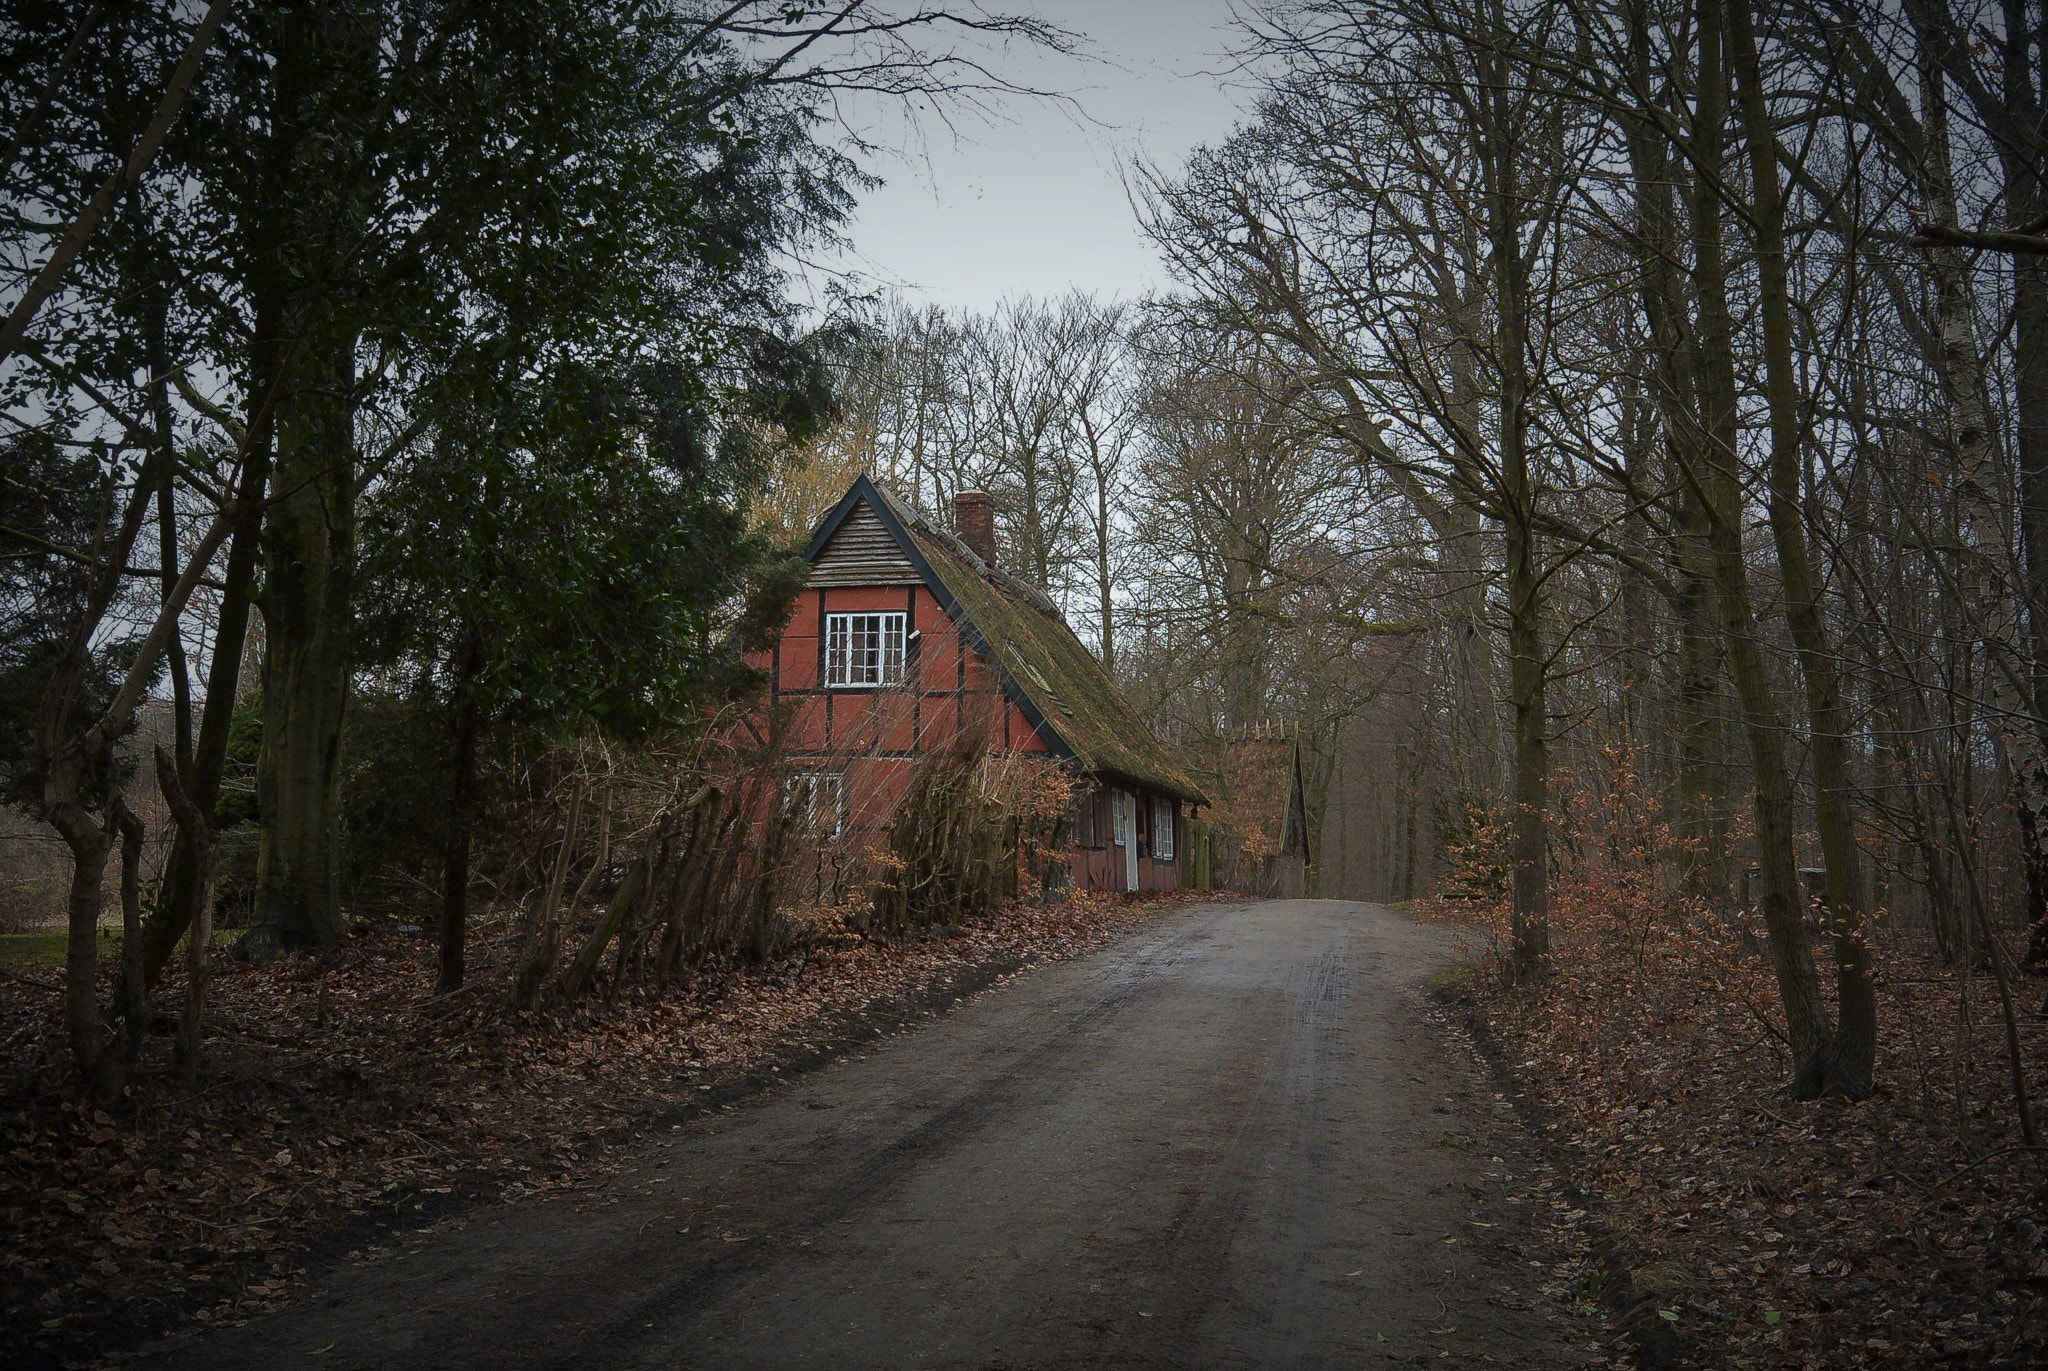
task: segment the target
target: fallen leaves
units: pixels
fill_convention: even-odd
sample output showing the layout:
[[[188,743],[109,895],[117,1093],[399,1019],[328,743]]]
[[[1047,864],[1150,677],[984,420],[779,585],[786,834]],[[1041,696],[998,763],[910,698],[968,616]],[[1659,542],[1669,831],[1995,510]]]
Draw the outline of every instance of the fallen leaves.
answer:
[[[1519,1087],[1579,1186],[1604,1200],[1599,1221],[1653,1265],[1674,1264],[1696,1275],[1657,1303],[1656,1317],[1684,1330],[1705,1361],[1773,1368],[2048,1365],[2048,1154],[2018,1145],[2000,1022],[1983,986],[1894,947],[1882,969],[1880,1092],[1862,1103],[1791,1101],[1781,1054],[1759,1027],[1754,1006],[1771,1003],[1770,968],[1759,951],[1738,951],[1681,927],[1636,928],[1626,940],[1597,925],[1566,926],[1549,976],[1537,986],[1509,990],[1493,975],[1475,975],[1467,986],[1474,1025]],[[2021,1028],[2034,1099],[2048,1097],[2048,1023],[2034,1016]],[[1440,904],[1425,914],[1470,920],[1473,908]]]
[[[203,1075],[191,1091],[170,1084],[167,1038],[151,1038],[130,1091],[111,1112],[77,1102],[56,1004],[0,985],[0,1028],[8,1048],[0,1118],[0,1217],[10,1239],[0,1251],[0,1363],[41,1364],[128,1345],[189,1317],[207,1325],[238,1322],[289,1297],[308,1255],[376,1250],[375,1237],[400,1220],[415,1227],[463,1204],[580,1189],[607,1172],[606,1146],[654,1119],[724,1106],[735,1093],[858,1036],[898,1030],[967,992],[1031,964],[1067,958],[1103,944],[1159,906],[1082,893],[1057,904],[1013,906],[951,932],[891,943],[833,934],[767,966],[705,965],[672,987],[650,986],[537,1014],[507,1010],[515,939],[508,930],[475,939],[472,993],[434,999],[433,944],[387,934],[360,936],[332,958],[216,969]]]

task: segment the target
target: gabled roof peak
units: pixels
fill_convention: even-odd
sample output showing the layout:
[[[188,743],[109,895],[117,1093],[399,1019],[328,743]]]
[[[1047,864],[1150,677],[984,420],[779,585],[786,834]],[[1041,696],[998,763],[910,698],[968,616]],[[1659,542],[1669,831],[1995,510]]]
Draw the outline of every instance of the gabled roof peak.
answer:
[[[887,503],[899,519],[922,536],[938,542],[967,562],[995,587],[1010,597],[1023,600],[1039,612],[1064,624],[1064,616],[1048,596],[1028,582],[991,564],[977,553],[954,531],[938,527],[914,507],[886,487],[864,476],[860,479],[868,482],[876,498]]]
[[[814,563],[850,514],[864,503],[874,509],[964,636],[995,673],[1004,690],[1055,751],[1086,770],[1117,777],[1201,804],[1207,801],[1169,749],[1137,715],[1098,659],[1075,635],[1053,602],[1035,587],[988,564],[951,531],[941,528],[864,473],[816,527],[806,557]]]

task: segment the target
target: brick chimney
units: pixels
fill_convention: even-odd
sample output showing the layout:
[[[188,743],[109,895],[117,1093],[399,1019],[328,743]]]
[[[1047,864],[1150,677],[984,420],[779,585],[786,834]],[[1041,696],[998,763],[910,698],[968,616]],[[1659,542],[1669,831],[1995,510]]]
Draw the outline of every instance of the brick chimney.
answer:
[[[962,490],[955,493],[953,504],[956,531],[962,542],[991,569],[997,564],[992,499],[987,493],[977,490]]]

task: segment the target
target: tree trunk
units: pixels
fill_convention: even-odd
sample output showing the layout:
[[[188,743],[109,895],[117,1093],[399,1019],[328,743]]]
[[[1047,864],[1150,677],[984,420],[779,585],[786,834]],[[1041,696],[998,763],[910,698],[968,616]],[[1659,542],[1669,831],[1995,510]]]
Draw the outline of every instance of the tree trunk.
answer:
[[[1877,1031],[1874,974],[1868,947],[1860,857],[1855,836],[1847,736],[1849,726],[1836,667],[1836,652],[1824,621],[1821,589],[1812,569],[1806,534],[1801,455],[1803,429],[1799,380],[1795,367],[1782,194],[1778,179],[1778,151],[1763,90],[1756,42],[1747,5],[1730,6],[1728,32],[1737,70],[1741,115],[1752,175],[1770,435],[1768,466],[1769,516],[1785,596],[1787,621],[1805,686],[1816,793],[1815,817],[1825,868],[1837,972],[1837,1027],[1819,1090],[1862,1099],[1872,1091]]]
[[[140,936],[142,919],[140,889],[142,853],[147,830],[118,791],[108,798],[108,821],[120,837],[120,902],[122,914],[123,946],[115,982],[134,1004],[145,1002],[141,979]],[[124,1058],[131,1061],[141,1049],[147,1020],[138,1014],[125,1020],[119,1044]]]
[[[2048,962],[2048,260],[2028,253],[2012,254],[2013,395],[2017,426],[2020,543],[2026,628],[2009,646],[2024,655],[2027,680],[2018,693],[2025,705],[2024,716],[2007,723],[2008,737],[2023,728],[2033,736],[2024,743],[2010,741],[2032,936],[2027,959]],[[2038,223],[2044,209],[2043,158],[2048,148],[2035,55],[2039,25],[2021,0],[2003,0],[1999,33],[1962,30],[1947,4],[1923,2],[1905,6],[1914,26],[1929,114],[1946,119],[1947,85],[1926,79],[1934,68],[1946,72],[1971,99],[1978,124],[1987,132],[2001,163],[2005,214],[2010,224]],[[1943,179],[1925,187],[1930,224],[1954,223],[1953,186]],[[2000,46],[1997,83],[1981,79],[1973,68],[1975,53],[1993,40]],[[1943,159],[1929,167],[1946,176],[1948,151],[1945,135],[1937,148],[1931,126],[1927,145]]]
[[[2014,766],[2022,785],[2023,833],[2031,829],[2027,853],[2032,938],[2027,957],[2035,963],[2048,959],[2048,755],[2048,622],[2048,262],[2038,257],[2014,257],[2014,384],[2019,423],[2020,538],[2031,644],[2031,745],[2015,753]],[[2010,46],[2019,48],[2020,71],[2006,75],[2015,92],[2019,122],[2031,137],[2018,147],[2000,140],[2007,163],[2007,212],[2016,219],[2035,221],[2046,206],[2041,182],[2042,114],[2024,47],[2034,39],[2031,26]]]
[[[1511,930],[1513,971],[1518,980],[1536,974],[1548,952],[1548,667],[1543,640],[1542,568],[1535,526],[1537,493],[1529,465],[1529,328],[1519,158],[1509,114],[1510,76],[1505,31],[1497,31],[1480,59],[1486,85],[1479,102],[1485,116],[1486,201],[1495,297],[1495,360],[1500,374],[1500,499],[1505,544],[1514,745]]]
[[[145,463],[70,636],[54,663],[40,702],[34,744],[35,767],[41,777],[41,812],[65,842],[73,861],[68,893],[65,977],[65,1036],[75,1066],[96,1099],[110,1099],[122,1088],[122,1062],[100,1012],[97,979],[97,924],[103,908],[105,869],[120,810],[113,744],[131,717],[142,688],[137,674],[146,672],[166,637],[164,619],[177,613],[190,589],[182,584],[160,609],[135,662],[107,712],[91,723],[81,718],[83,679],[90,660],[88,649],[119,589],[123,569],[136,543],[158,472],[154,456]],[[95,820],[81,798],[92,781],[107,793],[105,820]]]
[[[464,655],[453,689],[456,704],[441,917],[437,993],[448,993],[463,985],[468,898],[475,803],[476,763],[482,712],[476,693],[476,681],[484,666],[481,644],[474,627],[466,629]]]
[[[71,849],[73,868],[67,914],[66,1035],[78,1069],[97,1097],[110,1098],[121,1088],[123,1062],[106,1030],[98,1005],[96,932],[104,895],[104,869],[115,829],[124,814],[115,773],[114,741],[126,729],[199,574],[225,538],[237,511],[232,506],[213,519],[186,569],[144,633],[113,700],[90,726],[81,727],[79,695],[90,641],[101,626],[137,537],[157,475],[146,462],[118,531],[106,551],[105,564],[44,691],[33,747],[42,782],[41,811]],[[96,822],[80,798],[91,779],[107,791],[105,822]],[[139,890],[129,887],[126,917],[139,926]],[[136,976],[124,978],[139,1013],[141,994]]]
[[[147,315],[147,351],[150,373],[149,396],[161,468],[157,490],[158,558],[161,601],[170,600],[178,577],[179,550],[175,501],[177,458],[175,428],[169,394],[169,372],[173,365],[166,336],[167,306],[160,293],[149,303]],[[181,780],[188,780],[193,757],[193,717],[188,661],[181,634],[174,628],[166,652],[173,697],[174,750]]]
[[[1724,59],[1725,19],[1720,0],[1698,0],[1700,68],[1694,140],[1700,170],[1694,184],[1693,213],[1698,300],[1697,387],[1706,450],[1688,478],[1694,482],[1708,520],[1711,561],[1730,670],[1741,711],[1751,759],[1762,906],[1793,1057],[1795,1094],[1804,1099],[1818,1095],[1829,1069],[1833,1037],[1806,933],[1797,881],[1793,779],[1785,753],[1783,724],[1759,641],[1743,550],[1744,513],[1737,420],[1733,325],[1728,306],[1720,198],[1721,142],[1728,113]]]
[[[2037,677],[2040,648],[2028,649],[2028,594],[2005,575],[2007,534],[1990,492],[2000,483],[1998,435],[1977,327],[1977,303],[1964,248],[1934,242],[1925,249],[1935,289],[1934,347],[1929,359],[1941,383],[1949,421],[1946,437],[1954,468],[1952,480],[1961,508],[1966,610],[1984,645],[1990,698],[2014,779],[2014,800],[2025,882],[2027,916],[2033,930],[2025,964],[2048,963],[2048,742],[2044,742],[2044,717],[2027,682]],[[1922,93],[1923,155],[1917,173],[1929,223],[1959,228],[1950,141],[1946,49],[1952,41],[1941,12],[1926,0],[1905,5],[1914,25]],[[2032,437],[2039,442],[2043,401],[2037,358],[2020,358],[2022,413],[2032,417]],[[2008,158],[2008,194],[2023,195],[2038,185],[2035,171]],[[2045,582],[2028,558],[2034,621],[2040,622]],[[2021,448],[2026,451],[2030,434],[2023,428]],[[2017,218],[2029,213],[2014,205],[2010,211]]]
[[[210,816],[191,800],[163,747],[155,749],[159,785],[183,842],[194,856],[195,910],[187,938],[187,994],[176,1041],[175,1058],[179,1077],[189,1084],[196,1075],[209,977],[212,925],[212,891],[218,856],[217,834]]]
[[[113,839],[111,817],[106,825],[95,822],[89,812],[73,798],[65,798],[45,807],[72,855],[72,869],[67,900],[65,1016],[67,1042],[75,1066],[94,1098],[105,1101],[119,1093],[123,1072],[100,1013],[97,983],[97,929],[104,902],[104,874]]]
[[[258,507],[268,481],[280,350],[281,311],[275,296],[261,296],[256,303],[245,461],[235,497],[243,511],[230,542],[197,739],[194,746],[188,797],[213,826],[245,657],[262,525]],[[153,986],[201,906],[196,858],[180,832],[172,845],[158,898],[144,929],[144,984]]]
[[[256,776],[263,831],[258,857],[255,925],[237,947],[256,959],[340,944],[344,931],[338,885],[338,816],[342,726],[349,695],[356,542],[356,356],[362,322],[376,307],[355,252],[379,209],[369,131],[387,117],[379,63],[386,15],[371,7],[307,5],[283,9],[276,20],[277,59],[273,77],[276,175],[265,188],[266,240],[252,276],[284,292],[284,337],[269,504],[263,529],[265,637],[263,731]]]
[[[1114,597],[1114,582],[1111,534],[1112,509],[1106,478],[1099,463],[1097,467],[1097,506],[1095,512],[1095,573],[1100,641],[1100,657],[1104,671],[1114,679],[1116,668]]]
[[[1695,492],[1688,487],[1679,491],[1677,529],[1679,648],[1677,662],[1678,823],[1680,886],[1686,893],[1724,907],[1732,896],[1725,731],[1721,716],[1723,658],[1710,558],[1706,550],[1711,533]]]
[[[1717,709],[1721,694],[1722,659],[1710,545],[1710,522],[1690,475],[1702,467],[1697,340],[1690,326],[1691,308],[1680,271],[1675,186],[1682,180],[1664,133],[1649,117],[1624,116],[1634,188],[1642,302],[1657,355],[1657,398],[1668,455],[1679,479],[1673,520],[1674,613],[1678,622],[1676,706],[1678,872],[1682,891],[1724,905],[1731,895],[1725,741]],[[1630,62],[1634,87],[1646,96],[1654,89],[1646,9],[1631,7]]]
[[[345,333],[321,350],[309,348],[285,386],[277,427],[277,452],[264,531],[265,587],[264,727],[256,774],[263,829],[258,865],[255,925],[237,946],[258,961],[301,950],[337,947],[344,933],[338,886],[338,819],[341,730],[349,689],[355,542],[355,458],[353,428],[353,336]]]
[[[1547,862],[1548,850],[1548,731],[1546,679],[1534,561],[1526,530],[1518,537],[1511,528],[1509,539],[1511,681],[1515,728],[1515,777],[1512,852],[1513,871],[1511,926],[1515,975],[1522,979],[1537,972],[1549,951]]]

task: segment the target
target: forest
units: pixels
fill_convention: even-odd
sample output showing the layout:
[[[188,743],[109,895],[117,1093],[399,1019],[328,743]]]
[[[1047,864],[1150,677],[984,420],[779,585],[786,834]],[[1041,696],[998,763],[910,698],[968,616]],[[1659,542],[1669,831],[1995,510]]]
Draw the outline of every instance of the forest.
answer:
[[[247,966],[316,967],[398,925],[433,951],[403,963],[424,1013],[568,1016],[815,944],[903,933],[817,907],[790,810],[751,835],[744,796],[774,790],[779,762],[727,745],[799,586],[810,526],[862,472],[939,518],[962,489],[991,493],[1005,568],[1051,598],[1161,736],[1182,747],[1277,728],[1302,744],[1315,894],[1399,903],[1467,930],[1486,970],[1472,991],[1508,1046],[1559,1053],[1555,1108],[1707,1040],[1745,1054],[1690,1083],[1701,1100],[1878,1101],[1919,1121],[1926,1165],[1969,1168],[1979,1285],[2038,1307],[2048,1267],[2037,1220],[2048,962],[2048,12],[2027,0],[1265,0],[1240,7],[1229,66],[1245,102],[1235,132],[1179,162],[1128,165],[1129,203],[1174,284],[1133,298],[1011,295],[994,310],[945,307],[816,273],[878,172],[841,101],[889,101],[928,119],[1064,97],[1005,76],[1005,50],[1086,51],[1082,34],[977,6],[630,0],[47,3],[9,7],[0,90],[0,801],[0,930],[63,930],[50,971],[9,972],[10,1094],[87,1114],[209,1078],[209,983]],[[1565,1009],[1598,1001],[1639,1018],[1571,1033]]]
[[[962,486],[994,490],[1013,561],[1057,599],[1154,720],[1192,736],[1284,718],[1308,740],[1324,893],[1402,899],[1435,888],[1505,900],[1513,970],[1534,974],[1549,950],[1551,886],[1622,860],[1673,906],[1756,909],[1769,945],[1798,1094],[1868,1094],[1875,1060],[1873,920],[1942,961],[1988,972],[2010,1016],[2040,1009],[2020,976],[2048,961],[2042,604],[2041,502],[2048,497],[2048,392],[2034,394],[2030,313],[2048,278],[2036,185],[2040,27],[2022,12],[1787,6],[1764,17],[1703,7],[1458,6],[1275,6],[1247,27],[1245,60],[1261,77],[1253,118],[1184,168],[1139,168],[1133,196],[1182,289],[1139,305],[1019,300],[987,316],[897,308],[858,344],[836,420],[808,454],[824,471],[879,470],[932,504]],[[1803,927],[1826,927],[1825,978]],[[1600,829],[1619,804],[1630,830]]]

